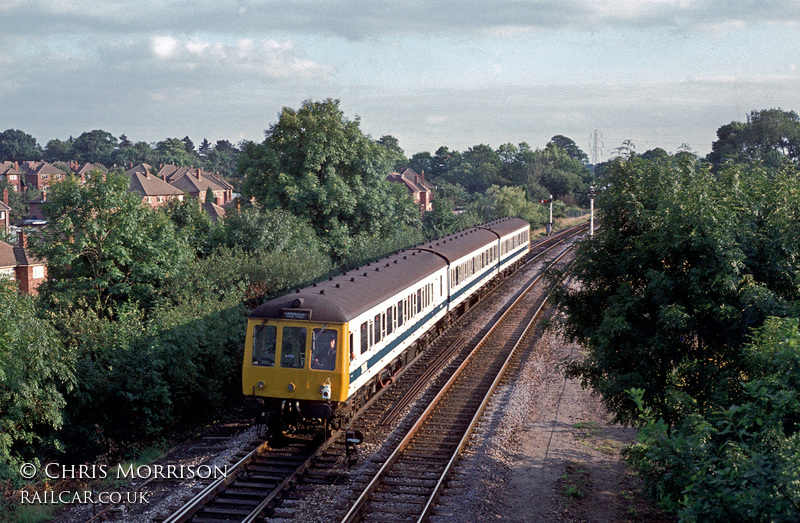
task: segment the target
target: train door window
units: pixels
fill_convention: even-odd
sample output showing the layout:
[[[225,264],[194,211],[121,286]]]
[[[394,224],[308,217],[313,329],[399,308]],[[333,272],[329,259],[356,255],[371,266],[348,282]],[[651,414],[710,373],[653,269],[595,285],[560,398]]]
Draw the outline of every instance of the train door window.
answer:
[[[369,322],[368,332],[369,336],[369,348],[371,348],[375,342],[373,338],[373,324],[371,320]]]
[[[374,344],[380,342],[381,338],[381,315],[379,314],[374,317]]]
[[[416,301],[417,305],[416,308],[416,313],[419,313],[421,310],[421,305],[422,301],[421,290],[418,289],[416,295]]]
[[[440,291],[439,295],[440,297],[443,296],[443,278],[444,277],[440,276]]]
[[[277,340],[277,327],[273,325],[262,325],[255,325],[253,335],[252,358],[252,364],[259,366],[266,366],[270,367],[274,366]]]
[[[324,370],[331,371],[335,369],[338,349],[337,336],[337,331],[329,329],[321,329],[317,328],[312,330],[312,347],[310,368],[314,370]]]
[[[397,303],[397,324],[398,328],[402,326],[404,321],[403,312],[404,308],[403,307],[403,300],[402,300]]]
[[[381,338],[385,338],[388,333],[387,330],[387,317],[385,313],[381,313]]]
[[[362,355],[368,350],[369,344],[369,333],[368,322],[361,323],[360,332],[360,342],[361,346],[360,351]]]
[[[303,327],[294,327],[288,326],[282,328],[281,361],[281,367],[288,368],[301,368],[305,367],[306,347],[307,329]]]
[[[387,309],[386,313],[387,321],[386,330],[387,336],[393,332],[393,316],[392,307],[391,307]]]
[[[349,332],[349,336],[350,360],[351,361],[355,358],[354,337],[353,332]]]

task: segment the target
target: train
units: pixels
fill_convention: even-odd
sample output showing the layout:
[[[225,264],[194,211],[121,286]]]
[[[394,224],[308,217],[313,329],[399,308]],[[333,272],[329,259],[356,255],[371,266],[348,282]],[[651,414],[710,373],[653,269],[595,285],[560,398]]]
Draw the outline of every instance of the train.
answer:
[[[242,372],[242,386],[245,412],[261,420],[274,433],[308,424],[324,423],[326,427],[339,428],[347,424],[355,412],[379,390],[393,381],[395,375],[424,351],[435,337],[522,263],[530,248],[530,225],[520,218],[503,218],[417,245],[264,303],[252,310],[248,317]]]

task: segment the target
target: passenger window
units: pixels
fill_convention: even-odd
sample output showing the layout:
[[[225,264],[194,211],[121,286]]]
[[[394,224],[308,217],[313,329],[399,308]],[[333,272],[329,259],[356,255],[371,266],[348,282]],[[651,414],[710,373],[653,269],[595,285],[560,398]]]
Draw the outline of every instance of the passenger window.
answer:
[[[288,368],[303,368],[305,365],[305,351],[306,345],[307,329],[303,327],[283,327],[282,332],[281,359],[281,367]]]
[[[256,325],[253,332],[252,365],[274,367],[277,336],[277,328],[273,325],[265,325]]]
[[[313,336],[310,368],[313,370],[324,370],[331,371],[335,369],[337,350],[337,331],[326,329],[313,329]]]
[[[418,314],[422,309],[422,291],[418,289],[416,297],[417,302],[416,313]]]
[[[386,314],[387,322],[386,331],[387,335],[391,334],[393,331],[393,316],[392,309],[391,307],[387,309]]]
[[[369,344],[369,339],[368,326],[367,321],[361,324],[360,340],[361,346],[361,354],[363,354],[368,350]]]
[[[381,315],[379,314],[375,316],[374,321],[374,342],[377,343],[381,340]]]
[[[402,326],[404,321],[403,306],[403,302],[402,300],[398,302],[397,307],[397,322],[398,328]]]

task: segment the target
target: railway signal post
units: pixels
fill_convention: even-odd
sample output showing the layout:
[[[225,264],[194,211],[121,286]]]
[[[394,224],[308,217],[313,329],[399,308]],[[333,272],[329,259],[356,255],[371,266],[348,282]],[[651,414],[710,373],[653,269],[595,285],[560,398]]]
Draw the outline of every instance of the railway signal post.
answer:
[[[546,226],[546,235],[552,235],[553,213],[553,196],[552,193],[548,199],[540,199],[540,203],[549,203],[549,222]]]

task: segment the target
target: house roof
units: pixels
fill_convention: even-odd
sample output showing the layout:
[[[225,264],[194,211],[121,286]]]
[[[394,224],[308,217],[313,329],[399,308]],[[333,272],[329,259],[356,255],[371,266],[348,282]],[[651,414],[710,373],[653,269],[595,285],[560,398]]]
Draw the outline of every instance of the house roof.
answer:
[[[24,248],[18,245],[12,245],[2,241],[0,241],[0,267],[14,267],[19,266],[42,265],[45,263],[44,262],[28,254]]]
[[[52,164],[47,162],[41,162],[34,167],[31,171],[26,174],[30,175],[57,174],[66,174],[63,170]]]
[[[133,172],[131,176],[130,190],[138,192],[145,196],[163,196],[180,195],[184,192],[176,188],[165,182],[156,176],[139,172]]]
[[[194,169],[186,172],[185,174],[172,180],[170,184],[182,191],[190,194],[204,192],[210,187],[212,191],[225,190],[214,177],[204,176],[202,172],[198,169]]]
[[[5,202],[0,201],[0,211],[10,211],[11,209],[12,208],[4,203]]]
[[[216,222],[224,218],[226,212],[224,208],[213,203],[209,202],[201,203],[201,208],[208,214],[213,222]]]
[[[138,172],[139,173],[144,173],[149,172],[149,171],[151,167],[149,164],[144,163],[140,163],[125,172],[126,175],[131,175]]]
[[[15,267],[17,266],[17,261],[14,252],[14,247],[11,245],[0,240],[0,268]]]
[[[424,175],[419,175],[414,171],[410,169],[406,169],[403,173],[390,173],[388,177],[389,181],[403,182],[412,192],[424,192],[431,191],[435,188],[431,183],[424,179]]]
[[[94,171],[104,171],[103,167],[92,163],[86,162],[78,167],[75,173],[79,175],[87,174]],[[143,163],[139,165],[144,165]]]

